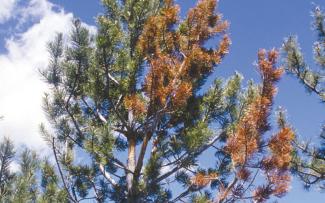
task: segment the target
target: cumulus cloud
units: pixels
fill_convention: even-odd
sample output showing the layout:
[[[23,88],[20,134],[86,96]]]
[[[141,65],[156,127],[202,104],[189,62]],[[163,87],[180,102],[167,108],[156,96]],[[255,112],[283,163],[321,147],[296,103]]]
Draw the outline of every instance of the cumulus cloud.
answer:
[[[0,138],[4,136],[10,137],[14,141],[16,145],[26,145],[35,149],[40,149],[46,146],[39,133],[39,124],[46,121],[42,108],[42,98],[47,87],[40,77],[39,70],[47,66],[48,62],[47,43],[59,32],[66,34],[70,33],[71,24],[73,17],[73,13],[67,13],[62,9],[58,9],[52,4],[46,0],[29,0],[28,5],[23,7],[24,12],[20,20],[27,21],[31,17],[38,19],[37,22],[32,23],[23,33],[15,33],[7,39],[5,44],[6,54],[0,54],[0,115],[4,117],[0,122]],[[11,0],[4,0],[4,2],[11,2]],[[3,8],[0,6],[0,13]]]
[[[1,24],[10,19],[11,16],[12,18],[12,11],[13,11],[15,6],[17,2],[17,0],[0,0],[0,24]]]

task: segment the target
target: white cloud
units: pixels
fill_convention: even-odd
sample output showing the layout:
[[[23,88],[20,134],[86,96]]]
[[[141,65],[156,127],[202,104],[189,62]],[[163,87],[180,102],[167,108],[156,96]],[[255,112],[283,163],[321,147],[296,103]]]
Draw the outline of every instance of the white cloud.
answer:
[[[10,19],[11,16],[12,18],[12,11],[13,11],[15,6],[17,2],[17,0],[0,0],[0,24],[4,23],[5,22]]]
[[[24,8],[23,21],[31,17],[36,17],[39,21],[35,23],[24,32],[17,34],[6,40],[6,45],[7,53],[0,55],[0,115],[4,116],[4,119],[0,121],[0,138],[3,136],[8,136],[18,145],[23,144],[36,149],[44,148],[45,144],[39,133],[39,124],[46,121],[44,113],[42,109],[42,98],[47,88],[44,82],[42,81],[38,70],[47,66],[48,62],[48,54],[46,44],[53,39],[57,32],[61,32],[67,34],[69,33],[73,17],[72,13],[66,13],[62,10],[53,9],[53,5],[46,0],[29,0],[28,6]]]

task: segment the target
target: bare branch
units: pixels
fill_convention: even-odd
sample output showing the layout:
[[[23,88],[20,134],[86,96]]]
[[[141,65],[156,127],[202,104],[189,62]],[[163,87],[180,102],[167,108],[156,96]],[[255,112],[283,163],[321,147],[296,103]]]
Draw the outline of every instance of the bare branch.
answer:
[[[105,179],[115,187],[117,186],[117,184],[115,180],[111,177],[109,173],[107,173],[103,165],[99,163],[99,165],[98,163],[99,169],[104,177],[105,177]]]
[[[119,85],[119,82],[109,73],[108,72],[108,77],[115,83],[118,85]]]

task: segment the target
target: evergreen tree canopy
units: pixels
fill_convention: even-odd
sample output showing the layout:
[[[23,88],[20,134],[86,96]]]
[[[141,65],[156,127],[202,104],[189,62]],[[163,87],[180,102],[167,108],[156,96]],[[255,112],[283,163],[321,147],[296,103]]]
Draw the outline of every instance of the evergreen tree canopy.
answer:
[[[227,31],[229,25],[216,10],[217,4],[216,0],[200,0],[195,7],[190,10],[183,21],[179,16],[179,7],[171,0],[102,0],[106,13],[98,17],[98,32],[95,37],[76,19],[70,39],[64,44],[64,37],[60,33],[55,40],[48,45],[51,58],[49,67],[41,73],[52,90],[44,97],[44,108],[55,131],[47,131],[43,125],[40,130],[53,151],[59,175],[52,175],[48,179],[46,174],[54,174],[53,169],[45,164],[42,185],[47,189],[46,194],[52,193],[60,195],[54,189],[59,177],[70,203],[92,199],[98,202],[175,202],[189,200],[193,202],[232,202],[242,199],[253,199],[257,202],[264,202],[273,195],[280,197],[287,192],[291,178],[288,173],[292,150],[291,142],[294,138],[294,134],[284,119],[283,113],[279,113],[279,132],[269,136],[265,133],[270,130],[268,119],[271,111],[276,90],[275,83],[281,78],[282,70],[276,66],[278,54],[275,50],[268,51],[260,50],[258,54],[258,68],[263,82],[259,85],[250,82],[245,92],[241,83],[242,77],[237,73],[225,82],[220,78],[216,78],[210,88],[205,91],[202,87],[207,84],[207,79],[228,52],[230,43]],[[200,165],[200,154],[209,149],[214,150],[216,155],[214,166],[205,167]],[[265,180],[257,184],[253,184],[258,174],[264,174]],[[209,49],[206,45],[212,39],[217,43]]]
[[[0,144],[0,200],[4,199],[12,194],[10,194],[10,189],[12,186],[11,184],[14,177],[10,170],[10,165],[15,154],[13,144],[8,138],[5,138]]]
[[[48,160],[41,160],[35,152],[25,148],[15,157],[16,153],[12,142],[7,137],[0,141],[0,203],[24,203],[29,202],[46,203],[51,202],[56,203],[69,202],[66,191],[62,189],[55,171],[55,168],[50,164]],[[15,160],[17,168],[13,171],[12,165]],[[41,178],[38,177],[41,173]]]
[[[322,102],[325,102],[325,82],[324,84],[325,71],[325,15],[320,7],[315,7],[313,11],[313,28],[317,36],[317,40],[314,44],[313,49],[314,59],[317,67],[311,68],[305,61],[303,54],[300,49],[297,39],[293,36],[288,37],[285,41],[283,47],[285,63],[287,72],[297,77],[300,82],[304,85],[309,92],[317,94]],[[297,152],[302,152],[304,156],[297,156],[294,161],[293,169],[304,182],[307,188],[317,183],[321,188],[325,189],[325,127],[324,127],[320,136],[321,140],[319,147],[315,148],[310,147],[309,144],[301,144],[298,140],[296,143]]]
[[[260,84],[249,81],[247,85],[242,84],[243,77],[237,72],[227,80],[213,74],[228,53],[231,42],[228,33],[229,24],[217,10],[217,0],[199,0],[194,8],[190,9],[184,19],[180,18],[180,7],[172,0],[101,0],[106,12],[97,18],[97,34],[91,34],[80,20],[74,20],[71,35],[58,34],[48,45],[50,57],[49,65],[41,73],[50,90],[44,96],[44,109],[52,128],[47,128],[42,123],[40,131],[53,153],[53,157],[45,158],[28,149],[20,150],[16,160],[14,147],[10,140],[4,139],[0,144],[0,202],[100,202],[140,203],[145,202],[164,203],[168,202],[219,203],[244,201],[265,202],[271,198],[284,196],[289,189],[291,179],[290,172],[291,162],[296,169],[298,158],[293,159],[295,134],[286,120],[282,110],[277,111],[278,131],[271,132],[270,116],[273,111],[273,102],[277,90],[276,85],[283,73],[283,68],[277,65],[279,54],[275,49],[268,51],[262,49],[258,51],[256,68],[260,76]],[[308,69],[294,39],[290,37],[284,46],[288,56],[286,69],[297,75],[311,90],[323,95],[319,77]],[[316,61],[325,68],[323,16],[317,8],[315,28],[321,33],[315,47]],[[9,169],[14,160],[20,166],[16,172]],[[200,163],[207,157],[210,161],[210,166]]]

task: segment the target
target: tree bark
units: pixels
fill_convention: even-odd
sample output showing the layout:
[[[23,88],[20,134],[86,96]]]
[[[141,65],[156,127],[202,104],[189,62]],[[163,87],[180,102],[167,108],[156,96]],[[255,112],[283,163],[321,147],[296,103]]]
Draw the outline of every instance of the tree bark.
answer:
[[[127,166],[128,170],[127,175],[127,193],[128,191],[127,202],[130,203],[135,203],[135,196],[134,192],[133,187],[134,172],[136,164],[136,138],[134,137],[130,137],[128,140],[128,155]]]
[[[140,153],[138,159],[134,173],[134,178],[137,183],[141,172],[141,170],[143,166],[143,162],[145,154],[147,150],[147,148],[149,141],[151,138],[151,134],[147,134],[144,138]]]

